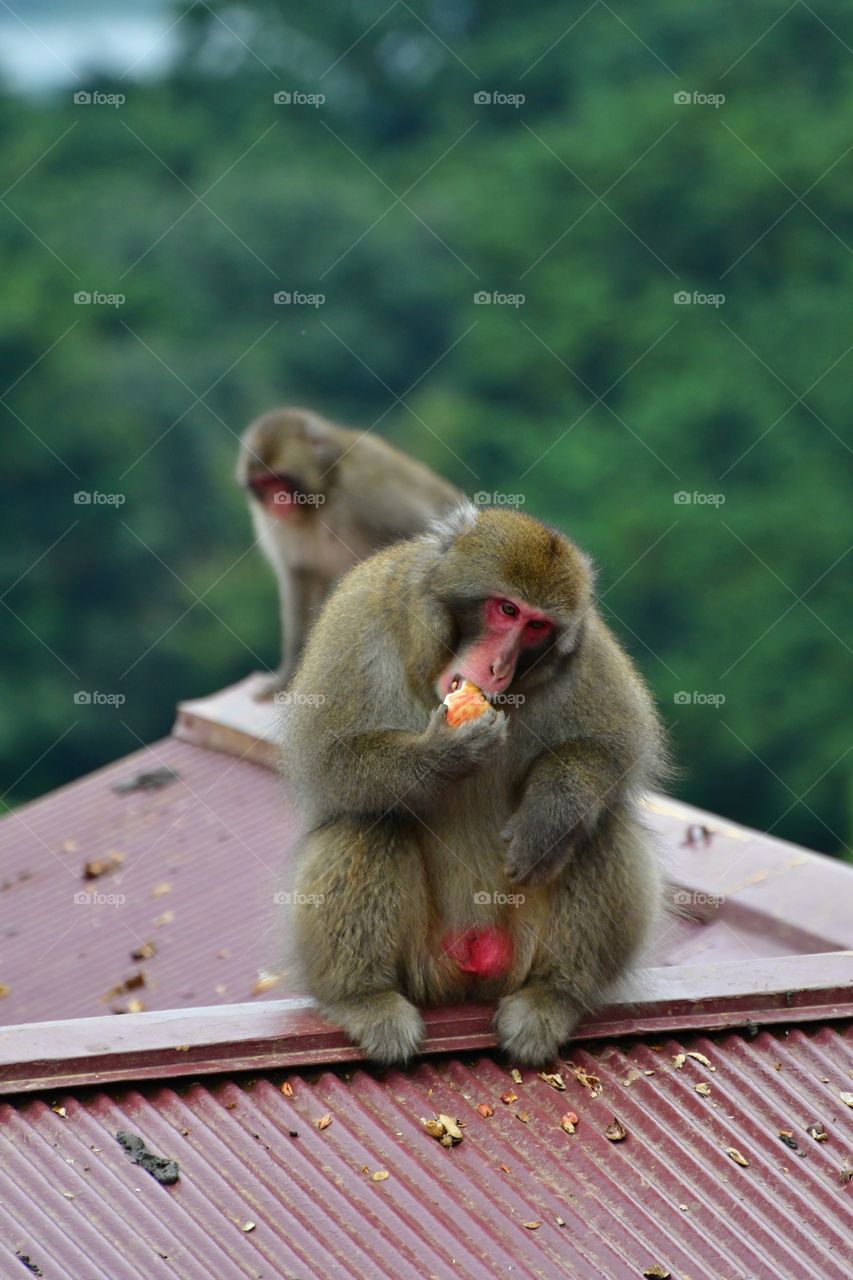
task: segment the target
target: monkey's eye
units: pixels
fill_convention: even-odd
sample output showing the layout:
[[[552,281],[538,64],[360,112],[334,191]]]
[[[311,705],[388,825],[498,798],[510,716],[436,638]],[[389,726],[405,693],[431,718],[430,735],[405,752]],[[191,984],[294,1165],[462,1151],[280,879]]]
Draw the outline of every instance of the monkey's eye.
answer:
[[[538,619],[534,619],[529,621],[528,625],[531,630],[541,631],[546,629],[548,625],[545,621]]]
[[[509,617],[514,617],[518,615],[518,609],[515,605],[508,601],[503,601],[500,606],[502,613]]]

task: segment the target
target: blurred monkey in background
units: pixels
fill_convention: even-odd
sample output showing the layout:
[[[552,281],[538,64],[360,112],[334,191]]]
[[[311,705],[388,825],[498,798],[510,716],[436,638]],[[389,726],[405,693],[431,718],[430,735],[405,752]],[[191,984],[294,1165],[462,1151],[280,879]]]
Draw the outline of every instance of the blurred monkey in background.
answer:
[[[328,591],[348,568],[382,547],[424,531],[431,520],[456,505],[462,496],[454,487],[377,436],[338,426],[305,408],[285,407],[266,413],[251,424],[242,437],[237,467],[237,481],[245,489],[257,540],[275,574],[279,589],[283,652],[279,669],[259,686],[257,696],[262,697],[283,689],[291,678],[312,621]]]

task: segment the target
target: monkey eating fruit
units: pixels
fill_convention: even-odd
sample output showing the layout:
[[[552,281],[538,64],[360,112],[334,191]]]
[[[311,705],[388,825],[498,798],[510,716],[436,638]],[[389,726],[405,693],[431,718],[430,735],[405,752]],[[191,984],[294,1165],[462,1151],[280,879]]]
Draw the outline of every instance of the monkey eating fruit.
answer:
[[[245,489],[257,540],[278,580],[282,633],[282,656],[279,669],[258,686],[257,697],[268,696],[288,684],[312,621],[332,585],[351,565],[394,541],[422,532],[431,520],[459,502],[460,492],[426,468],[378,437],[337,426],[307,409],[282,407],[254,420],[242,437],[237,467],[237,482]]]
[[[595,607],[591,562],[567,537],[519,512],[476,509],[466,504],[422,535],[384,550],[352,569],[329,597],[306,646],[283,718],[284,770],[305,821],[293,899],[293,931],[306,984],[322,1010],[379,1062],[404,1061],[417,1051],[424,1033],[418,1007],[469,999],[498,999],[495,1026],[499,1041],[517,1062],[550,1062],[585,1013],[596,1007],[642,948],[654,929],[662,896],[657,856],[639,813],[639,797],[660,776],[664,763],[663,735],[647,689]]]

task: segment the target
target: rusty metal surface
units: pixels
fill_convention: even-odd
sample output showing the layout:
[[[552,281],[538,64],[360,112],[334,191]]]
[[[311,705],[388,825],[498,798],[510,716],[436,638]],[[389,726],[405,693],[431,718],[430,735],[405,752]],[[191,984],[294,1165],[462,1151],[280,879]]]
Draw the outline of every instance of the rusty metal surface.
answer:
[[[294,839],[294,820],[275,774],[259,765],[169,738],[7,816],[0,823],[0,989],[10,988],[0,1004],[4,1024],[101,1015],[138,1000],[146,1010],[195,1007],[298,994],[289,977],[255,990],[259,975],[282,973],[286,916],[274,901]],[[643,963],[647,965],[689,965],[822,952],[853,947],[853,868],[665,799],[652,798],[648,815],[687,911],[697,918],[671,922]],[[111,787],[141,770],[166,766],[177,769],[181,778],[160,790],[117,795]],[[83,880],[83,865],[112,851],[124,856],[116,870],[92,881]],[[115,987],[142,971],[145,986],[110,996]],[[132,949],[152,941],[158,953],[150,960],[134,961]],[[705,824],[713,834],[684,843],[690,824]]]
[[[824,1028],[613,1044],[573,1052],[572,1061],[600,1078],[603,1091],[594,1099],[566,1069],[561,1093],[525,1069],[521,1085],[491,1056],[423,1060],[409,1073],[376,1074],[360,1069],[266,1075],[253,1081],[172,1082],[24,1098],[0,1105],[0,1275],[26,1276],[16,1252],[27,1256],[51,1280],[129,1280],[162,1275],[188,1280],[417,1278],[568,1277],[629,1280],[655,1264],[678,1280],[799,1280],[808,1274],[834,1280],[849,1276],[853,1184],[843,1185],[840,1170],[853,1160],[849,1109],[839,1096],[851,1087],[852,1036]],[[119,1128],[138,1134],[159,1154],[179,1160],[180,1181],[164,1187],[128,1160],[113,1136]],[[464,1140],[450,1151],[426,1134],[419,1120],[442,1111],[464,1122]],[[609,1142],[603,1131],[616,1115],[628,1131],[624,1142]],[[688,1057],[679,1070],[672,1057],[688,1049],[706,1054],[713,1070]],[[560,1117],[571,1110],[579,1116],[575,1135],[560,1129]],[[823,1125],[828,1139],[820,1143],[806,1132],[813,1121]],[[741,1168],[725,1152],[735,1147],[749,1163]],[[783,1144],[778,1131],[791,1131],[797,1151]],[[495,1109],[488,1119],[477,1113],[481,1102]],[[321,1132],[315,1122],[328,1113],[333,1119]],[[710,1085],[709,1097],[695,1092],[697,1082]],[[294,1096],[280,1092],[286,1078]]]

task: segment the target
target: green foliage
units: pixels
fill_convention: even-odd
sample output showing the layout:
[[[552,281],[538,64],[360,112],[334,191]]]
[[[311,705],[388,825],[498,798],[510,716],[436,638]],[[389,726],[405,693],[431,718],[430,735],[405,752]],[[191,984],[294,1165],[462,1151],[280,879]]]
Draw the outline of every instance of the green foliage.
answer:
[[[853,228],[849,126],[853,104],[853,26],[845,6],[690,6],[655,0],[643,7],[489,3],[402,5],[287,6],[261,1],[192,9],[178,26],[184,51],[168,79],[144,85],[92,74],[90,87],[127,94],[122,107],[74,105],[71,90],[44,102],[0,99],[0,233],[6,266],[0,344],[10,535],[3,543],[6,670],[0,744],[13,801],[44,791],[168,731],[176,699],[209,692],[277,656],[273,583],[250,546],[249,523],[232,479],[235,438],[249,417],[281,400],[297,400],[386,434],[469,490],[522,495],[526,509],[568,529],[597,559],[605,612],[655,688],[673,734],[685,798],[792,839],[839,853],[849,832],[849,717],[841,691],[848,666],[844,607]],[[74,706],[77,689],[124,694],[124,707]],[[321,308],[274,305],[277,289],[325,294]],[[74,305],[76,290],[125,294],[121,307]],[[322,107],[274,103],[279,90],[325,94]],[[124,505],[74,505],[76,490],[124,495]],[[477,290],[524,295],[524,305],[474,305]],[[677,291],[726,295],[723,305],[675,305]],[[474,103],[482,91],[526,95],[522,106]],[[674,103],[675,92],[725,94],[723,105]],[[674,502],[677,491],[724,496],[724,505]]]

